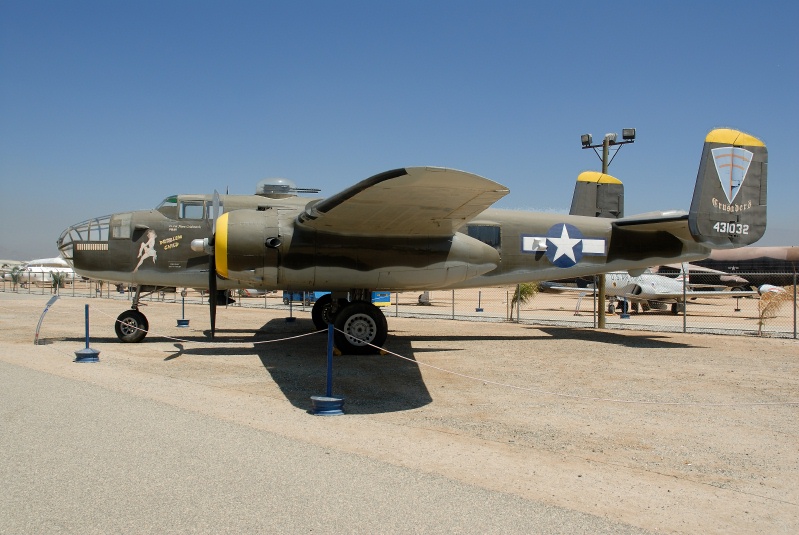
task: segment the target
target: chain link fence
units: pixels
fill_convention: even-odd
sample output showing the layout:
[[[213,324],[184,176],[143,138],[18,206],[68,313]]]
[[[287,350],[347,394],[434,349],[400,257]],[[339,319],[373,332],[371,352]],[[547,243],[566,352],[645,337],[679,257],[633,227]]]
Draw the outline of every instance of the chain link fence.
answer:
[[[389,303],[379,303],[386,317],[409,317],[491,322],[517,322],[523,324],[597,328],[600,305],[607,311],[609,302],[614,305],[614,313],[606,313],[606,328],[697,333],[708,333],[796,338],[798,307],[796,273],[739,273],[748,280],[770,280],[776,283],[770,290],[751,297],[690,298],[674,313],[671,301],[650,301],[647,312],[630,305],[628,314],[621,314],[622,307],[617,300],[600,304],[592,290],[561,293],[537,291],[541,287],[534,284],[527,296],[523,290],[521,301],[514,298],[520,286],[458,290],[441,290],[391,293]],[[14,282],[6,271],[3,275],[0,291],[36,294],[52,294],[57,292],[62,296],[133,301],[133,288],[126,285],[73,277],[63,277],[57,289],[54,281],[22,277]],[[314,300],[311,292],[292,299],[286,299],[283,292],[267,292],[251,290],[233,290],[230,295],[235,302],[224,306],[235,307],[284,309],[290,312],[304,313],[310,311]],[[165,288],[142,292],[141,302],[146,303],[156,301],[189,305],[208,304],[207,293],[193,289]]]

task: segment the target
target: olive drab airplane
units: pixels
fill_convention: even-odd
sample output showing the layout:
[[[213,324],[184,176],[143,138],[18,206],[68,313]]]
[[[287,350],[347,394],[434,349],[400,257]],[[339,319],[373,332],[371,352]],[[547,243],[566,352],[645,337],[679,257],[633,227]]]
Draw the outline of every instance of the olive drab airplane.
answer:
[[[716,129],[706,136],[690,211],[663,211],[616,219],[495,209],[489,207],[510,191],[500,184],[467,172],[431,167],[402,168],[380,173],[325,199],[302,198],[287,180],[263,185],[257,195],[179,195],[166,198],[156,209],[112,214],[68,227],[57,240],[62,256],[83,276],[137,285],[131,308],[118,316],[115,330],[122,341],[141,342],[150,326],[138,308],[142,287],[167,286],[209,288],[210,336],[214,335],[217,294],[224,289],[241,288],[332,292],[316,301],[311,316],[318,329],[334,322],[337,348],[344,353],[372,353],[387,340],[387,319],[370,300],[371,292],[501,286],[626,270],[634,275],[653,265],[686,262],[707,257],[712,248],[732,248],[754,243],[764,234],[766,223],[767,148],[759,139],[732,129]]]

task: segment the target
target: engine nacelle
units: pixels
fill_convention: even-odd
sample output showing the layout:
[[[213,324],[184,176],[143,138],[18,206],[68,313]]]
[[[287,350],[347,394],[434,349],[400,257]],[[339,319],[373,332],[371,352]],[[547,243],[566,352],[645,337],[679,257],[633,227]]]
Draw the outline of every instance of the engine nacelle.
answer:
[[[219,276],[231,280],[263,287],[277,284],[277,278],[280,255],[283,242],[276,212],[272,210],[260,211],[238,210],[226,213],[219,217],[216,224],[215,247],[216,271]]]

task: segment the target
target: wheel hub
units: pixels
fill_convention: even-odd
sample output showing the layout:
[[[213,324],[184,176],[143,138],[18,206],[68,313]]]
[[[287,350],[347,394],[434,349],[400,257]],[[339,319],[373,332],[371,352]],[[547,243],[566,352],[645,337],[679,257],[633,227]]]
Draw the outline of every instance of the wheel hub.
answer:
[[[353,345],[360,346],[366,345],[374,340],[377,332],[377,327],[372,318],[365,314],[356,314],[349,318],[345,324],[343,331],[344,331],[348,341]]]
[[[126,318],[120,322],[120,328],[124,335],[129,335],[133,334],[138,330],[138,326],[136,321],[132,318]]]

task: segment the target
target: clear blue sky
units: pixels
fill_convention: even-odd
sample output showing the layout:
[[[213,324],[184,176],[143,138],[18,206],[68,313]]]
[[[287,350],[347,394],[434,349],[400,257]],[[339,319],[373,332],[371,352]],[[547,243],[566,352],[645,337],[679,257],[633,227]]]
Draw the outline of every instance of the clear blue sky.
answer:
[[[66,225],[113,212],[152,207],[168,194],[222,191],[252,193],[258,179],[281,176],[329,195],[378,172],[408,165],[445,166],[478,173],[511,188],[498,207],[567,212],[577,173],[601,167],[595,153],[580,149],[579,135],[590,131],[598,141],[607,132],[636,127],[639,141],[621,151],[609,171],[625,182],[627,215],[658,209],[688,209],[704,135],[715,126],[732,126],[762,138],[769,146],[769,223],[763,245],[797,245],[799,134],[799,4],[795,2],[684,1],[654,2],[342,1],[271,2],[257,1],[0,1],[0,258],[25,259],[57,255],[55,240]]]

